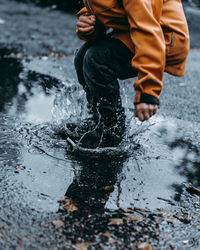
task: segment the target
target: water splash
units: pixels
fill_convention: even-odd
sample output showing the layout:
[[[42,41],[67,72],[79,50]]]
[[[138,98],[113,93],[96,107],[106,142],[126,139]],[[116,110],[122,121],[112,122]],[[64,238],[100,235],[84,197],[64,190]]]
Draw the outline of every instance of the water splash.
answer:
[[[88,113],[86,97],[85,93],[81,87],[73,79],[71,79],[65,82],[62,82],[62,88],[60,88],[56,94],[53,107],[52,110],[53,121],[57,124],[62,124],[66,122],[77,122],[87,117]]]

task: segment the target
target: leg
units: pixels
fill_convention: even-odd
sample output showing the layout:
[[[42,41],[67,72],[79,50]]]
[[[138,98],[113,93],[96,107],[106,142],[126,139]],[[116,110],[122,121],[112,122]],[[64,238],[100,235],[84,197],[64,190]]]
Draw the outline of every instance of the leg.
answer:
[[[84,44],[80,47],[80,48],[75,55],[74,64],[76,71],[79,83],[81,84],[86,93],[86,97],[89,104],[90,102],[90,97],[89,90],[85,81],[85,79],[83,73],[83,62],[85,54],[90,46],[93,44],[88,42]]]
[[[85,125],[76,126],[77,138],[78,138],[80,134],[84,135],[81,140],[81,144],[89,148],[101,146],[118,145],[121,140],[125,130],[125,117],[124,110],[121,103],[118,78],[120,79],[124,79],[136,76],[137,72],[131,67],[131,62],[133,55],[131,51],[119,40],[112,38],[108,38],[103,40],[84,44],[77,53],[75,59],[75,66],[79,81],[86,92],[87,99],[92,109],[95,123],[93,128],[88,130],[88,122],[86,121]]]
[[[97,41],[90,46],[85,53],[83,61],[83,76],[89,92],[90,94],[90,101],[93,107],[93,112],[96,113],[96,109],[97,107],[101,116],[107,117],[111,117],[116,116],[117,113],[121,113],[122,110],[121,101],[119,90],[119,83],[117,78],[124,79],[136,76],[137,72],[132,68],[131,64],[131,60],[133,56],[132,52],[119,40],[112,38],[108,38],[104,40]]]

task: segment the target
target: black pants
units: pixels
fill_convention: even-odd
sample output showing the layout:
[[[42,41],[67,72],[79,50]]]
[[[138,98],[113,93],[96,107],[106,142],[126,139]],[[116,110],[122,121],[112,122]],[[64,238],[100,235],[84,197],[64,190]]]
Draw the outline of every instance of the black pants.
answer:
[[[120,40],[113,38],[106,38],[106,39],[93,42],[89,42],[84,44],[79,50],[76,54],[74,63],[78,78],[79,82],[83,87],[86,92],[87,99],[90,106],[95,116],[98,112],[103,117],[112,117],[123,112],[120,95],[119,88],[119,83],[117,79],[125,79],[137,76],[137,71],[133,69],[131,65],[131,61],[133,54]]]

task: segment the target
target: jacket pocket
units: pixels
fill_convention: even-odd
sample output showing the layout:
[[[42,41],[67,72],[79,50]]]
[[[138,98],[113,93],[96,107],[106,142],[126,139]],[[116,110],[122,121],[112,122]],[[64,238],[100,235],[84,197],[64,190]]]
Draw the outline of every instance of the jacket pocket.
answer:
[[[175,32],[171,32],[165,35],[166,49],[167,63],[171,63],[170,64],[176,61],[183,61],[187,57],[189,50],[189,37],[183,35]]]
[[[166,48],[166,53],[167,55],[170,54],[171,47],[175,46],[174,45],[174,32],[170,31],[164,31],[164,35]]]

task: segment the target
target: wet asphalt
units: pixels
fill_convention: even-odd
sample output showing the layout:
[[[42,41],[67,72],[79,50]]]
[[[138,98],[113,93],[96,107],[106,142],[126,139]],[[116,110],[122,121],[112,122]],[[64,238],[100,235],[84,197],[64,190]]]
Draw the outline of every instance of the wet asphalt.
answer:
[[[200,245],[199,211],[200,165],[200,115],[199,106],[200,62],[199,37],[196,25],[199,13],[197,9],[186,6],[185,9],[190,27],[192,48],[188,59],[185,77],[178,78],[165,74],[164,85],[160,100],[161,106],[157,115],[149,121],[141,124],[132,116],[132,102],[134,93],[132,87],[133,79],[120,82],[122,99],[127,115],[127,136],[120,154],[110,155],[71,155],[69,146],[64,139],[59,137],[57,133],[66,121],[77,121],[77,117],[82,119],[88,116],[84,92],[78,84],[73,65],[74,51],[82,44],[76,37],[74,30],[76,19],[74,15],[61,12],[50,8],[40,8],[33,5],[0,0],[0,172],[0,204],[0,249],[152,249],[197,249]]]

